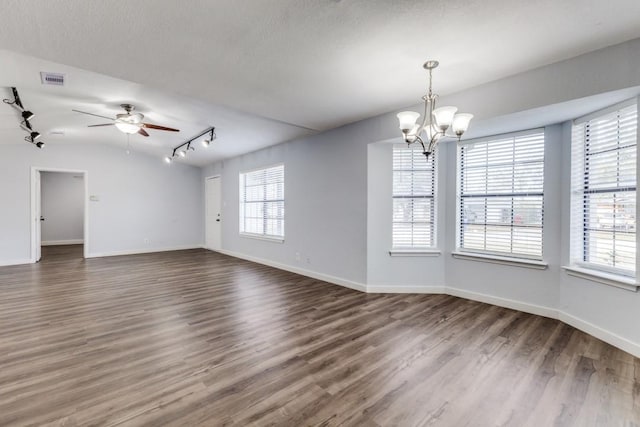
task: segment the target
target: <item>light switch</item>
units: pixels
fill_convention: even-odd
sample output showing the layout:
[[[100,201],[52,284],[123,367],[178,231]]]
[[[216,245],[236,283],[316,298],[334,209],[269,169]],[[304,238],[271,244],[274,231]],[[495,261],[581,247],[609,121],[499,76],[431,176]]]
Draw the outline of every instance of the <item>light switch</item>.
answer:
[[[90,195],[89,200],[95,202],[99,201],[99,197],[96,195]]]

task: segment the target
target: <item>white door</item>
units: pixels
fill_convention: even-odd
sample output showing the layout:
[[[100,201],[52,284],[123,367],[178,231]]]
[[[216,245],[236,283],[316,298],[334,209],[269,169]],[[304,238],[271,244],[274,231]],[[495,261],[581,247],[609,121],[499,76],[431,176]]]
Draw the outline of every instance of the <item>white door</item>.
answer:
[[[41,200],[41,172],[36,170],[35,179],[35,217],[34,219],[36,223],[35,228],[36,261],[37,262],[41,260],[41,223],[42,219]]]
[[[221,192],[220,177],[215,177],[211,178],[207,178],[205,186],[206,196],[206,224],[206,232],[205,245],[208,249],[215,250],[221,249]]]

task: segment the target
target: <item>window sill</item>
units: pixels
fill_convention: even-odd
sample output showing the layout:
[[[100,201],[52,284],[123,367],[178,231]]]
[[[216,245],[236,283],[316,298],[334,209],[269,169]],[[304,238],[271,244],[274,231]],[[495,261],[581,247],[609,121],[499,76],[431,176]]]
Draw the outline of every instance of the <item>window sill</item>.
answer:
[[[465,260],[491,263],[519,267],[542,270],[546,269],[548,265],[546,262],[521,258],[513,258],[494,255],[456,251],[451,253],[454,258]]]
[[[436,257],[441,255],[441,251],[437,249],[403,249],[398,248],[389,250],[389,255],[393,257]]]
[[[634,278],[619,275],[582,267],[572,266],[564,266],[562,267],[568,275],[604,284],[635,292],[637,292],[640,285]]]
[[[256,234],[246,233],[241,233],[243,232],[239,233],[241,237],[244,237],[259,240],[268,241],[278,243],[284,243],[284,237],[269,236]]]

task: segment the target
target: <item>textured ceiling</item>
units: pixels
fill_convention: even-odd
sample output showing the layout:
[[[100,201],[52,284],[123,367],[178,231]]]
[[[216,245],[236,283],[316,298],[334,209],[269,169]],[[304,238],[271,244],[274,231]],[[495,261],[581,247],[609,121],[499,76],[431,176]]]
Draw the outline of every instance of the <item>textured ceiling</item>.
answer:
[[[442,63],[435,76],[435,87],[440,94],[450,93],[640,36],[640,0],[425,0],[259,0],[217,1],[205,0],[175,1],[162,0],[112,1],[60,0],[47,2],[36,0],[3,0],[0,21],[0,48],[111,76],[156,89],[131,94],[121,89],[116,100],[129,99],[145,103],[153,112],[171,114],[162,101],[154,105],[148,94],[157,91],[175,99],[175,126],[190,118],[180,115],[182,101],[206,110],[249,113],[225,124],[242,152],[303,135],[310,129],[323,130],[417,103],[426,83],[422,62],[433,57]],[[86,92],[86,109],[113,103],[116,99],[97,87]],[[219,123],[217,116],[206,116],[194,118],[193,123]],[[252,145],[252,133],[259,134],[262,139]]]

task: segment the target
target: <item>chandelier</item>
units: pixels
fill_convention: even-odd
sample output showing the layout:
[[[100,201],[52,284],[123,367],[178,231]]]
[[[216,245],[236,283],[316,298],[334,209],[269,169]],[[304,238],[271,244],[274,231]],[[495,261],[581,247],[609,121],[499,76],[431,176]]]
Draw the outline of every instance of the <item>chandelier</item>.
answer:
[[[458,113],[456,107],[450,106],[445,106],[436,108],[436,102],[438,95],[433,93],[432,86],[432,72],[439,65],[439,61],[431,60],[424,63],[423,67],[429,72],[429,82],[428,93],[421,98],[424,100],[424,118],[421,124],[416,123],[421,114],[411,111],[405,111],[397,114],[404,141],[409,145],[419,141],[423,149],[423,153],[427,158],[434,150],[439,140],[445,137],[457,138],[459,140],[468,127],[473,115],[468,113]]]

